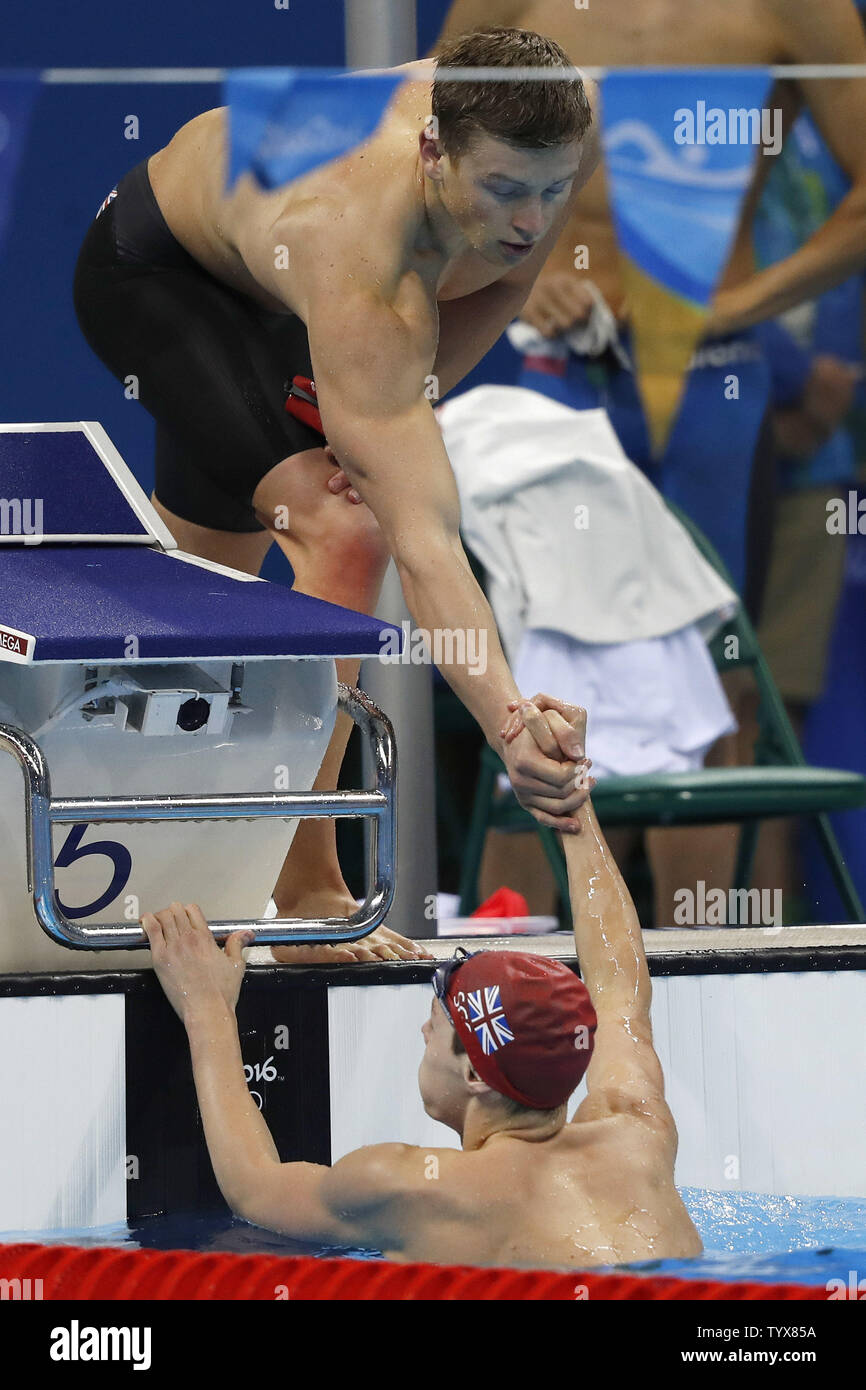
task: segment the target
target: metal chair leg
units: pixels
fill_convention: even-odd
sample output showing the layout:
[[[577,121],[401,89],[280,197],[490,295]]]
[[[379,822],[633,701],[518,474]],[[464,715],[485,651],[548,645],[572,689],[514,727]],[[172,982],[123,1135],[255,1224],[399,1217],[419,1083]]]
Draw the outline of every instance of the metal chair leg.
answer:
[[[570,907],[570,898],[567,868],[563,849],[557,834],[548,827],[537,826],[538,833],[547,858],[554,874],[560,898],[560,920],[564,920],[568,927],[572,927],[572,919]]]
[[[461,875],[459,914],[467,917],[478,905],[478,879],[496,778],[496,772],[482,755],[476,794],[468,834]]]
[[[757,842],[762,821],[746,821],[741,826],[734,875],[734,889],[748,889],[752,879]]]
[[[861,923],[866,921],[863,904],[845,863],[837,837],[827,814],[821,813],[813,818],[820,845],[850,922]]]

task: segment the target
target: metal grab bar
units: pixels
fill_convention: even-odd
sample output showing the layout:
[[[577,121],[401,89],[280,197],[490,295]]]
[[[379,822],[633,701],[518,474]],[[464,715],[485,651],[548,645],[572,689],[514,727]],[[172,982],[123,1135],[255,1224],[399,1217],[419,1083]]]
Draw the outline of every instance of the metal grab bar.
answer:
[[[53,940],[69,948],[99,950],[147,948],[147,937],[139,924],[114,923],[87,926],[68,920],[56,903],[51,826],[58,823],[285,817],[355,817],[372,820],[365,901],[357,912],[346,918],[328,918],[318,922],[292,918],[211,922],[211,930],[219,942],[236,930],[251,930],[260,944],[337,943],[359,940],[380,925],[392,904],[395,889],[396,815],[396,749],[392,724],[362,691],[338,683],[338,703],[370,740],[376,777],[376,791],[297,792],[293,794],[216,794],[202,797],[162,796],[52,799],[49,768],[39,746],[25,731],[0,722],[0,748],[12,754],[23,768],[25,787],[25,817],[28,885],[38,923]]]

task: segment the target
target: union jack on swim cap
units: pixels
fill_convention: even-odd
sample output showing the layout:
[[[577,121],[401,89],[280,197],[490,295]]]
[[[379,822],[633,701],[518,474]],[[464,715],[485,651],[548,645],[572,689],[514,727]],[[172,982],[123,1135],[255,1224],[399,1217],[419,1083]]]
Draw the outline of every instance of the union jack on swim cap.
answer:
[[[586,986],[564,963],[538,955],[504,950],[482,950],[451,962],[433,983],[478,1076],[492,1088],[535,1110],[554,1108],[567,1100],[582,1079],[591,1059],[597,1020]]]

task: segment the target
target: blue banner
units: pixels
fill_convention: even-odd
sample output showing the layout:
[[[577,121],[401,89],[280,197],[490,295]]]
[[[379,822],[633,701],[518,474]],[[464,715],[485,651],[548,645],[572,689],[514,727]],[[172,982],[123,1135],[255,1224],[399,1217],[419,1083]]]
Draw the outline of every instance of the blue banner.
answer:
[[[700,306],[708,303],[731,246],[743,198],[761,150],[777,154],[781,146],[781,116],[762,106],[772,79],[765,69],[685,71],[624,70],[608,73],[603,80],[603,148],[612,209],[620,248],[642,271],[665,288]]]
[[[40,84],[38,71],[16,71],[0,70],[0,252],[12,210],[15,180]]]
[[[373,135],[397,86],[404,80],[402,75],[352,73],[336,70],[267,69],[240,69],[230,73],[224,85],[224,103],[229,107],[230,139],[229,189],[243,172],[250,171],[262,187],[273,190],[321,165],[344,155]]]
[[[771,83],[767,69],[629,70],[607,73],[602,83],[603,147],[611,210],[620,254],[620,268],[631,327],[636,375],[654,457],[662,457],[682,402],[686,370],[704,333],[713,294],[730,252],[756,160],[782,150],[782,113],[761,106]]]

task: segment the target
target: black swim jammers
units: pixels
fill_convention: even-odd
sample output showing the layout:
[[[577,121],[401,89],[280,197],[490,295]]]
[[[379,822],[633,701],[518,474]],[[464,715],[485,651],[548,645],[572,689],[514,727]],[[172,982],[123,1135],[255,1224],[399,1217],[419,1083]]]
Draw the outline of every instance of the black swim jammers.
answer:
[[[74,301],[79,324],[91,348],[122,383],[135,380],[139,399],[156,421],[155,496],[173,514],[202,526],[233,532],[263,531],[251,505],[259,481],[283,458],[322,445],[322,435],[284,410],[293,376],[313,377],[306,326],[295,314],[270,311],[214,278],[180,245],[165,222],[151,186],[145,159],[124,177],[102,205],[83,242],[75,270]]]

